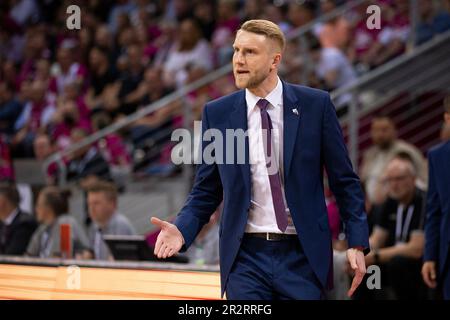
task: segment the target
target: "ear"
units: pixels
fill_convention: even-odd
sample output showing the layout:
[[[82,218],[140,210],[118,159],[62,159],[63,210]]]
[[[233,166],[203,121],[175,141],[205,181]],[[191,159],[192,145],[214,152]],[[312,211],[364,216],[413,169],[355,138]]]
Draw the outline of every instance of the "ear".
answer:
[[[278,67],[281,61],[281,55],[280,53],[276,53],[274,56],[272,63],[272,66],[270,67],[274,68]]]

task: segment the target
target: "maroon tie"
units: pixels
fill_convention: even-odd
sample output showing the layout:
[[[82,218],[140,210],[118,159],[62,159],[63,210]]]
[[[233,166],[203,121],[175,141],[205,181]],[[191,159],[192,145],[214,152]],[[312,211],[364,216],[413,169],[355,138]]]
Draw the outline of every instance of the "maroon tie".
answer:
[[[271,191],[275,214],[278,227],[280,231],[285,232],[288,224],[288,221],[283,198],[281,186],[281,181],[278,167],[277,165],[275,170],[268,170],[268,173]],[[271,132],[272,128],[272,123],[269,115],[267,109],[269,102],[265,99],[261,99],[257,102],[257,106],[260,108],[262,128],[267,133],[266,137],[267,141],[263,141],[264,148],[266,159],[266,166],[268,169],[271,168],[271,162],[272,158],[271,153],[271,147],[272,137]],[[273,157],[275,166],[277,164],[275,159],[277,158]],[[263,138],[265,136],[263,133]]]

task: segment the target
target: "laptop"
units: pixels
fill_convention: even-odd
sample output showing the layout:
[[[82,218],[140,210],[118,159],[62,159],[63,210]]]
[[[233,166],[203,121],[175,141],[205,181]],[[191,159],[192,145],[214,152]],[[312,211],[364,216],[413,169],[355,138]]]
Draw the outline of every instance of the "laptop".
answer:
[[[135,235],[104,235],[103,238],[115,260],[142,261],[184,263],[188,263],[189,261],[187,257],[179,256],[175,256],[165,259],[158,259],[154,254],[154,248],[148,245],[145,236]]]

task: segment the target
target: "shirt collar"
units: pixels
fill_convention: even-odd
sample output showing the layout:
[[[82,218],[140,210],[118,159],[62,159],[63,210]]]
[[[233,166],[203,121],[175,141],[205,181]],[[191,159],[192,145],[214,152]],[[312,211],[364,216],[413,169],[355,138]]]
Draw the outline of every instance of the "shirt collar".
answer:
[[[271,106],[276,107],[282,104],[283,98],[282,100],[283,88],[282,83],[279,77],[277,77],[277,84],[275,88],[265,97],[264,98],[264,99],[268,100]],[[247,89],[245,89],[245,95],[247,106],[247,115],[249,115],[255,108],[258,101],[264,97],[259,97],[255,95]]]
[[[8,226],[11,225],[14,220],[18,214],[19,213],[19,209],[17,207],[16,209],[12,211],[8,217],[4,220],[4,224]]]
[[[106,226],[101,227],[97,222],[93,221],[94,227],[95,225],[95,230],[101,230],[104,234],[105,230],[109,230],[117,218],[118,214],[119,214],[117,210],[112,214],[112,215],[105,225]]]

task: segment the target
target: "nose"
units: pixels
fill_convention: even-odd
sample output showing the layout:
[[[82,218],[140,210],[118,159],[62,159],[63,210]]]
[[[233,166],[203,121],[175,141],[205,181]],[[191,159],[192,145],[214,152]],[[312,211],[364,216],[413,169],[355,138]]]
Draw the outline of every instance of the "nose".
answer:
[[[245,61],[243,54],[240,52],[235,52],[234,55],[234,59],[236,64],[241,65],[242,65],[246,62]]]

